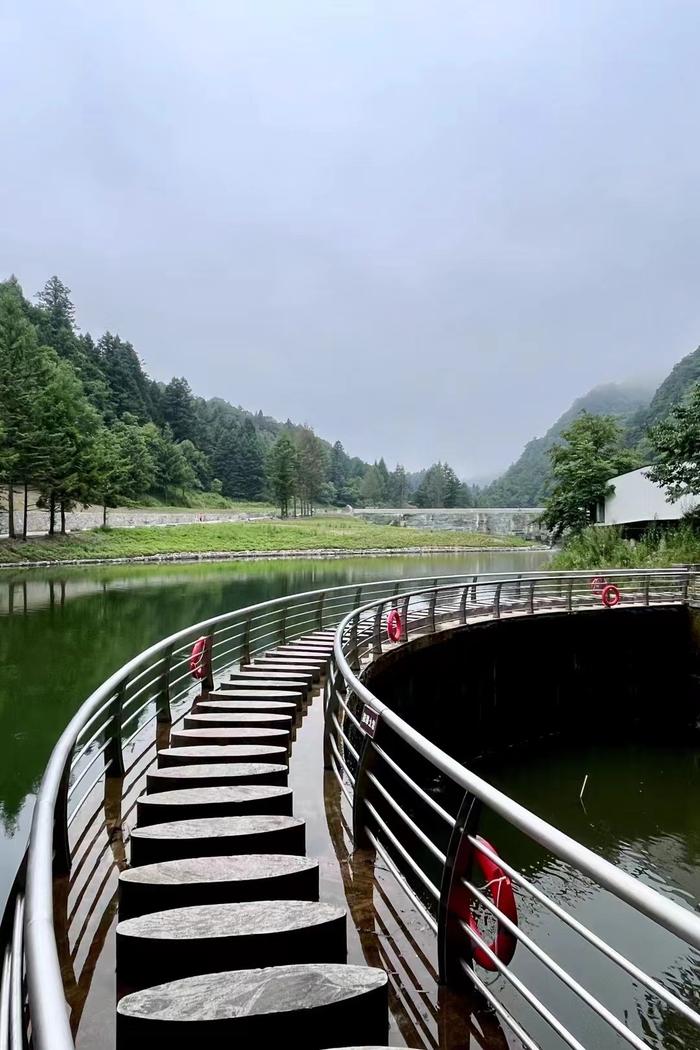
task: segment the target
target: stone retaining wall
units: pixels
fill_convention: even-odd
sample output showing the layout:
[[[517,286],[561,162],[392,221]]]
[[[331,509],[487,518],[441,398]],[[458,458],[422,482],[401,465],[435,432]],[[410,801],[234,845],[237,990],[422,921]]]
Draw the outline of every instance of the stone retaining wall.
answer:
[[[548,540],[549,534],[539,523],[543,508],[505,508],[431,509],[427,508],[403,509],[366,508],[354,510],[354,515],[376,524],[387,525],[407,526],[431,530],[464,531],[497,535],[512,535],[530,539]]]

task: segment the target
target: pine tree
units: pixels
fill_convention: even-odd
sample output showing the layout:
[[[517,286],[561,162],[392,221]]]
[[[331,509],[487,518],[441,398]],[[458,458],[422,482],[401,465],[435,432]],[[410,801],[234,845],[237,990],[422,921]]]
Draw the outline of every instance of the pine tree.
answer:
[[[284,518],[288,517],[289,511],[289,502],[295,492],[298,470],[297,452],[288,434],[283,433],[272,447],[268,456],[267,465],[267,476],[270,488],[280,507],[280,515]]]
[[[297,463],[297,486],[300,499],[302,516],[312,515],[315,503],[323,493],[327,475],[327,465],[325,448],[323,444],[316,436],[310,427],[304,426],[299,431],[296,437]]]
[[[169,425],[176,441],[196,441],[196,419],[194,407],[194,399],[189,384],[185,378],[172,378],[165,388],[163,394],[163,412],[164,422]]]
[[[47,362],[50,351],[39,346],[36,330],[26,319],[20,288],[6,285],[0,294],[0,424],[3,436],[0,448],[0,479],[7,486],[8,502],[9,532],[11,538],[15,538],[14,505],[15,488],[19,481],[25,484],[34,480],[48,451],[45,437],[39,433],[38,417],[46,383]]]

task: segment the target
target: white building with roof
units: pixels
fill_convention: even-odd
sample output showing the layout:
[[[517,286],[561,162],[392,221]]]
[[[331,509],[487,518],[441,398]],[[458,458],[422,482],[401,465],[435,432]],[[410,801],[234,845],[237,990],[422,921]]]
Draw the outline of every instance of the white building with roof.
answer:
[[[663,523],[678,521],[700,504],[700,496],[684,496],[673,502],[667,501],[665,489],[646,476],[650,466],[646,466],[610,479],[612,491],[598,506],[596,523],[600,525],[615,525],[638,528],[642,528],[655,522]]]

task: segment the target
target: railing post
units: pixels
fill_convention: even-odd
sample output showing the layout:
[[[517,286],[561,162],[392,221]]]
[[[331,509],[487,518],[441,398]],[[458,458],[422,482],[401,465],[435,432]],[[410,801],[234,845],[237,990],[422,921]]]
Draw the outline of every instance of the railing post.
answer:
[[[122,777],[124,773],[124,763],[121,737],[123,704],[125,699],[126,679],[119,686],[114,701],[110,727],[109,731],[111,735],[109,747],[105,750],[105,775],[109,777]]]
[[[281,645],[286,644],[287,639],[286,635],[287,617],[287,613],[288,609],[287,605],[284,605],[281,610],[279,640]]]
[[[522,574],[518,574],[516,578],[516,584],[515,595],[516,599],[520,599],[521,595],[522,583]]]
[[[493,607],[493,619],[500,619],[500,609],[501,597],[502,583],[498,582],[495,587]]]
[[[569,578],[567,588],[567,612],[571,613],[573,606],[573,578]]]
[[[351,623],[350,632],[350,642],[351,650],[349,654],[349,664],[353,672],[357,673],[361,668],[359,656],[359,645],[358,632],[359,614],[356,614]]]
[[[650,578],[648,574],[644,579],[643,596],[643,604],[647,607],[650,603]]]
[[[170,684],[169,680],[170,676],[172,657],[172,646],[168,646],[163,655],[159,691],[157,701],[157,723],[162,724],[171,724],[172,718],[170,703]]]
[[[251,622],[252,618],[250,615],[246,618],[241,650],[241,664],[249,664],[251,661],[250,645],[251,633]]]
[[[328,676],[324,685],[324,725],[323,746],[324,770],[332,769],[331,757],[332,753],[330,742],[331,735],[333,731],[333,715],[337,715],[338,707],[337,696],[336,677],[339,673],[334,663],[331,662]]]
[[[353,795],[352,830],[354,849],[372,849],[372,844],[366,832],[364,814],[364,805],[370,783],[367,774],[368,770],[372,770],[378,763],[378,758],[372,746],[372,737],[365,732],[359,750]],[[379,716],[376,733],[379,727]]]
[[[205,670],[205,674],[201,680],[201,691],[200,695],[204,696],[214,689],[213,666],[213,647],[214,633],[206,636],[206,640],[203,657],[203,665]]]
[[[376,658],[382,655],[383,649],[382,650],[381,631],[382,619],[384,607],[384,603],[382,601],[378,606],[375,614],[372,639],[373,649],[373,657]]]
[[[460,880],[470,871],[473,849],[467,838],[476,833],[482,806],[480,801],[467,792],[463,797],[446,852],[446,861],[443,869],[438,910],[438,959],[439,979],[441,984],[458,985],[466,982],[459,962],[461,958],[472,959],[471,943],[459,926],[459,919],[465,915],[464,901],[468,894]]]
[[[689,577],[687,571],[684,575],[683,580],[681,594],[681,600],[685,603],[687,603],[688,599]]]
[[[461,624],[463,625],[467,623],[466,607],[469,588],[466,584],[463,588],[460,603],[460,611],[459,615]]]
[[[71,867],[71,855],[67,821],[68,794],[71,768],[72,752],[68,756],[63,771],[57,793],[53,819],[53,874],[58,877],[69,875]]]
[[[410,602],[410,595],[408,595],[403,599],[401,616],[403,627],[403,641],[408,641],[409,633],[409,622],[408,617]]]
[[[319,629],[323,628],[323,615],[325,596],[325,592],[322,592],[319,598],[317,614],[317,624]]]
[[[429,620],[431,633],[435,633],[436,629],[436,616],[435,618],[437,599],[437,590],[434,590],[431,596],[429,606]]]
[[[478,576],[474,574],[472,581],[472,590],[471,599],[473,603],[477,603],[477,584]]]
[[[533,616],[534,612],[534,595],[536,582],[534,579],[530,581],[528,591],[528,614]]]

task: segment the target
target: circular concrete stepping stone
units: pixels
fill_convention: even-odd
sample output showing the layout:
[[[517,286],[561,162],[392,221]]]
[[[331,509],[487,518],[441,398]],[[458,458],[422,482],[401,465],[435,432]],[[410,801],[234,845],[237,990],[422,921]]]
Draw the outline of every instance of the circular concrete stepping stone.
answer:
[[[252,728],[234,728],[222,726],[191,729],[179,729],[171,731],[171,747],[178,748],[185,748],[204,745],[271,745],[283,747],[288,747],[290,734],[288,729]]]
[[[312,686],[311,676],[307,680],[300,676],[296,676],[290,673],[278,672],[267,672],[263,670],[258,672],[240,672],[231,674],[229,683],[221,686],[221,688],[249,689],[260,690],[279,690],[300,691],[305,700]]]
[[[317,901],[319,896],[319,861],[300,856],[277,854],[247,854],[239,856],[190,858],[141,866],[123,871],[119,877],[119,914],[122,919],[168,908],[178,908],[196,905],[257,900],[304,900]]]
[[[386,1044],[388,1033],[387,975],[382,969],[332,964],[303,964],[210,974],[179,980],[133,993],[122,999],[117,1008],[117,1050],[145,1050],[163,1046],[170,1050],[191,1050],[200,1046],[218,1050],[222,1047],[303,1047],[307,1050],[320,1050],[335,1041],[341,1032],[344,1039],[357,1044]]]
[[[137,825],[141,827],[177,820],[193,819],[203,817],[266,814],[293,815],[293,793],[289,787],[244,785],[238,786],[188,788],[142,795],[137,801]]]
[[[304,693],[300,690],[279,689],[275,688],[257,689],[238,688],[234,682],[229,686],[210,691],[208,695],[208,701],[241,700],[267,700],[284,701],[294,703],[298,708],[302,706],[304,701]]]
[[[213,763],[218,764],[226,762],[235,763],[270,763],[287,766],[288,762],[288,747],[257,745],[199,745],[188,747],[171,747],[159,750],[157,758],[158,766],[162,769],[177,765]]]
[[[286,786],[288,782],[288,769],[286,765],[269,763],[234,763],[188,764],[149,770],[146,775],[147,793],[152,793],[190,788],[241,785],[247,784],[260,785]]]
[[[292,728],[292,719],[291,715],[285,715],[269,712],[248,712],[226,711],[202,712],[198,710],[184,718],[184,729],[212,727],[245,728],[266,728],[279,729],[290,733]]]
[[[269,654],[255,659],[253,666],[261,668],[273,668],[281,670],[297,671],[298,670],[311,672],[313,682],[319,682],[321,675],[321,670],[316,664],[310,663],[305,663],[299,659],[293,657],[276,656]]]
[[[344,963],[347,957],[346,914],[344,909],[317,902],[289,900],[265,900],[239,903],[209,904],[166,910],[140,916],[118,923],[116,931],[116,970],[120,987],[134,990],[165,981],[220,971],[226,968],[248,969],[261,966],[274,959],[276,965],[289,965],[297,963]]]
[[[236,680],[249,679],[251,675],[257,678],[268,678],[275,681],[291,679],[303,681],[310,688],[313,682],[313,673],[311,669],[305,671],[301,670],[295,670],[294,673],[284,667],[279,669],[267,669],[259,664],[246,664],[241,667],[239,671],[231,673],[231,680]]]
[[[294,817],[274,815],[203,818],[175,821],[133,829],[131,835],[131,866],[192,857],[238,855],[249,853],[273,853],[303,856],[305,852],[305,822]]]
[[[279,714],[289,716],[293,724],[297,723],[300,710],[295,704],[269,700],[263,701],[213,700],[215,701],[203,700],[193,706],[192,714],[209,713],[264,713]]]

